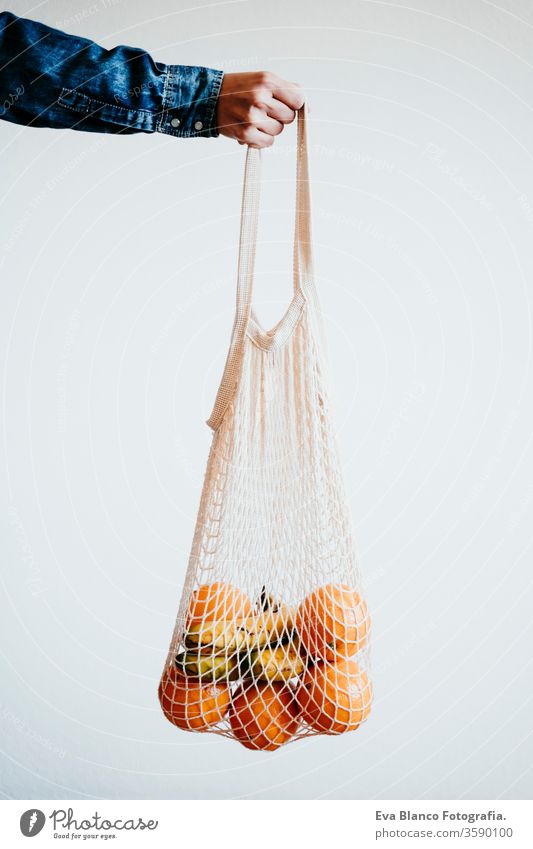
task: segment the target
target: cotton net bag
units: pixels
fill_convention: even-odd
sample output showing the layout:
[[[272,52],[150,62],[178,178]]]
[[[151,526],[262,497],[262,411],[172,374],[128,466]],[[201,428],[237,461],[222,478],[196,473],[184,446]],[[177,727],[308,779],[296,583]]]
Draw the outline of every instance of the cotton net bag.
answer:
[[[249,749],[273,751],[289,742],[313,734],[336,735],[357,729],[370,713],[372,694],[368,660],[370,620],[360,581],[350,519],[324,378],[323,330],[313,276],[306,115],[305,107],[298,111],[298,124],[293,297],[283,317],[272,330],[264,331],[252,307],[253,278],[259,204],[261,151],[247,148],[241,218],[236,311],[228,356],[209,424],[213,435],[185,583],[159,690],[159,700],[165,716],[178,728],[199,732],[210,731],[233,738]]]

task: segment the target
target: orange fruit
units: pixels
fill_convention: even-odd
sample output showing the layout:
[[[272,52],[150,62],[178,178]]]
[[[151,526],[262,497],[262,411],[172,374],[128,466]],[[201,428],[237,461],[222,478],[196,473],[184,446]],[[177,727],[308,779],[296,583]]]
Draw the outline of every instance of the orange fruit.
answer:
[[[222,684],[201,684],[199,680],[194,678],[186,678],[178,673],[173,667],[169,667],[163,674],[159,687],[159,699],[163,712],[168,720],[182,729],[194,731],[203,731],[216,724],[223,719],[229,708],[231,699],[228,687]]]
[[[258,683],[240,689],[233,699],[230,721],[231,727],[236,739],[249,749],[272,751],[277,749],[291,739],[297,730],[299,709],[293,691],[283,683]]]
[[[297,693],[297,699],[301,709],[301,717],[314,730],[327,734],[338,734],[356,729],[369,716],[372,700],[372,688],[366,671],[362,671],[354,659],[330,663],[321,661],[307,671],[303,677],[301,685]]]
[[[357,591],[353,590],[346,585],[336,584],[328,584],[316,590],[306,597],[297,610],[296,625],[303,647],[312,657],[333,661],[340,658],[347,659],[364,647],[368,639],[370,628],[370,618],[365,601],[361,599]]]
[[[204,584],[200,586],[192,594],[189,601],[187,616],[187,627],[205,622],[212,622],[247,618],[252,612],[252,606],[250,600],[242,591],[230,584],[221,582],[216,582],[211,584]]]

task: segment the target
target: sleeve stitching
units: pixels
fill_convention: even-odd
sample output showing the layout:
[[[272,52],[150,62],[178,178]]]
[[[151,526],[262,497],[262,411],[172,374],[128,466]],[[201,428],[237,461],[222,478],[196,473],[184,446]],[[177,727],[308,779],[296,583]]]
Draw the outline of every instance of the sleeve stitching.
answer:
[[[157,126],[157,130],[161,132],[162,127],[168,108],[167,99],[168,101],[168,91],[170,80],[171,70],[168,66],[165,76],[162,97],[162,107],[159,119]]]
[[[126,112],[132,112],[138,114],[145,114],[153,116],[158,114],[148,110],[121,106],[104,101],[98,99],[79,91],[70,89],[63,88],[58,101],[61,105],[74,111],[81,111],[83,110],[71,104],[63,103],[62,98],[64,93],[73,94],[87,101],[87,108],[90,103],[97,103],[117,111]],[[88,107],[86,112],[90,111]]]
[[[215,111],[222,84],[224,73],[223,71],[217,71],[217,75],[213,78],[211,92],[206,107],[206,123],[208,129],[218,134],[218,128],[214,124]]]

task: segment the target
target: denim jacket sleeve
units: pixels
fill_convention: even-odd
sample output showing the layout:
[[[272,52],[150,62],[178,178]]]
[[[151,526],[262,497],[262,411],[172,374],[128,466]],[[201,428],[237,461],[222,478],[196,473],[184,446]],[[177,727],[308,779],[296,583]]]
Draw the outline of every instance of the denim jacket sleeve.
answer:
[[[142,49],[119,45],[109,51],[87,39],[65,33],[40,23],[20,18],[9,12],[0,12],[0,118],[23,125],[115,133],[159,132],[179,137],[217,137],[216,107],[224,72],[204,67],[169,65],[156,62]]]

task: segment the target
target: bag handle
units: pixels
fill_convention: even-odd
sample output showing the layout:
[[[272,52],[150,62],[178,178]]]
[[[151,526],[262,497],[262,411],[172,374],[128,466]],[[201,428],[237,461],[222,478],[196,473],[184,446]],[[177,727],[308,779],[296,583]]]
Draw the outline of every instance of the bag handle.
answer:
[[[311,206],[307,123],[308,125],[308,112],[305,102],[303,106],[298,112],[296,176],[296,200],[293,265],[293,277],[294,293],[300,291],[305,294],[306,290],[312,286],[314,270],[312,247]]]
[[[236,310],[230,345],[222,379],[211,416],[206,422],[214,431],[218,428],[228,406],[233,398],[240,379],[244,343],[252,312],[253,286],[259,212],[261,177],[261,150],[247,146],[242,197],[237,282]],[[296,195],[293,259],[293,287],[295,296],[304,297],[313,288],[313,264],[311,230],[309,171],[307,131],[307,108],[305,103],[298,111],[297,126]]]

